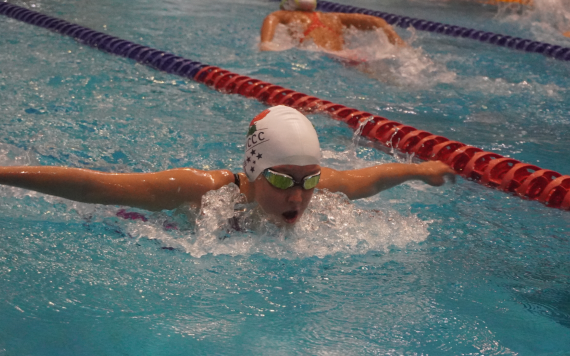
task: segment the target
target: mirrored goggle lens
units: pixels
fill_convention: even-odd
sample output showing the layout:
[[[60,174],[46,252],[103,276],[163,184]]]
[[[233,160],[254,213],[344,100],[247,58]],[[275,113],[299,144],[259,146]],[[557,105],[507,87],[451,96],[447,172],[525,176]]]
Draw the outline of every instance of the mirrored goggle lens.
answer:
[[[305,179],[303,184],[303,188],[307,190],[315,188],[317,186],[320,179],[320,174],[310,177]]]
[[[292,179],[288,177],[283,176],[274,174],[270,172],[268,172],[265,176],[269,183],[276,187],[280,189],[286,189],[294,185],[294,183]]]

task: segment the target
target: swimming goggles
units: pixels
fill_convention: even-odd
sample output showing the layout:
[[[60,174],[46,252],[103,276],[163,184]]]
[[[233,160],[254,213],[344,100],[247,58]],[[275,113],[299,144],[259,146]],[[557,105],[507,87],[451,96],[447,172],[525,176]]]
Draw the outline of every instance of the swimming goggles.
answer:
[[[294,186],[298,185],[302,187],[303,189],[308,190],[312,189],[316,187],[320,179],[321,172],[304,177],[301,182],[296,181],[293,177],[282,173],[276,172],[268,168],[262,173],[268,182],[273,186],[280,189],[287,189]]]

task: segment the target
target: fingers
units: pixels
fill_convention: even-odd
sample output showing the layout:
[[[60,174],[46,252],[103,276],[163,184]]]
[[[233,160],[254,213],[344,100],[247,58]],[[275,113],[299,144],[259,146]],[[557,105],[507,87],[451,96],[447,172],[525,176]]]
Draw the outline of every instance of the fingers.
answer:
[[[452,168],[446,164],[440,161],[437,161],[445,165],[447,171],[445,175],[445,176],[449,182],[453,184],[455,183],[455,179],[457,175],[457,172],[454,171],[453,168]]]
[[[456,176],[457,174],[452,168],[445,164],[446,168],[446,172],[445,175],[444,175],[447,180],[448,181],[453,184],[456,182]]]
[[[434,186],[439,186],[444,185],[446,181],[451,183],[455,183],[456,179],[456,173],[451,167],[444,163],[440,161],[432,161],[423,163],[427,169],[426,172],[427,183]]]

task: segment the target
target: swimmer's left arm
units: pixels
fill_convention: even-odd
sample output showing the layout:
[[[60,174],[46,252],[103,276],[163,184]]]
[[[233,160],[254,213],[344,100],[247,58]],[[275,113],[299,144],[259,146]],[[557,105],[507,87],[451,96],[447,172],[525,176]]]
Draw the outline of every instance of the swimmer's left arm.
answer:
[[[382,29],[388,38],[391,43],[398,46],[404,46],[405,42],[401,38],[388,23],[384,20],[378,17],[368,15],[360,14],[349,14],[339,13],[338,15],[341,22],[344,26],[348,27],[352,26],[360,30],[364,31],[368,31],[373,30],[378,28]]]
[[[321,180],[316,188],[322,189],[326,189],[333,192],[342,192],[351,200],[369,197],[390,188],[410,180],[420,180],[427,184],[434,186],[440,186],[444,184],[446,177],[454,181],[455,173],[449,166],[439,161],[433,161],[417,164],[389,163],[361,169],[341,171],[323,167],[321,171]]]

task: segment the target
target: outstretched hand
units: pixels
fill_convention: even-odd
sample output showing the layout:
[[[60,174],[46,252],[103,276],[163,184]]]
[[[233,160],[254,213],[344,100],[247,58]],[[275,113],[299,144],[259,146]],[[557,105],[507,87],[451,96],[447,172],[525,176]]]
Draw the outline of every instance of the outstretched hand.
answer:
[[[434,186],[440,186],[444,184],[448,180],[453,183],[455,183],[455,179],[456,173],[451,167],[444,163],[440,161],[430,161],[419,164],[421,175],[421,180],[427,184]]]

